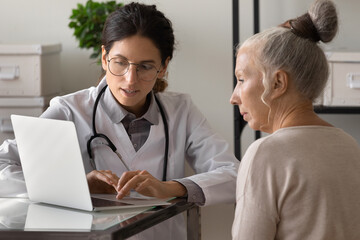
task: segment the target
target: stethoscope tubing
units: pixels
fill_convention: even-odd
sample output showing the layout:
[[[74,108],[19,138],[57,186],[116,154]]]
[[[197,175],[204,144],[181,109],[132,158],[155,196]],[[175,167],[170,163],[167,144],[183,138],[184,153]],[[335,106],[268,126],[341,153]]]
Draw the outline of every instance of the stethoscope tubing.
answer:
[[[92,122],[92,126],[93,134],[89,139],[87,142],[87,151],[90,158],[90,161],[92,161],[92,165],[94,169],[96,169],[95,162],[92,155],[91,150],[91,144],[92,140],[98,137],[103,138],[107,142],[107,146],[111,148],[113,152],[117,154],[117,155],[124,165],[129,172],[131,170],[130,169],[117,151],[117,149],[110,139],[104,134],[96,132],[96,125],[95,121],[96,117],[96,113],[97,107],[101,97],[104,93],[108,85],[105,85],[100,91],[95,101],[93,109]],[[158,106],[163,122],[164,126],[165,140],[164,163],[163,170],[163,176],[162,181],[166,181],[167,179],[167,168],[168,158],[169,142],[169,138],[168,121],[167,123],[165,112],[160,101],[154,93],[155,100]]]
[[[164,158],[163,175],[163,181],[166,181],[167,171],[168,155],[169,139],[169,135],[168,124],[166,118],[165,113],[163,109],[162,105],[159,100],[154,93],[155,101],[156,101],[160,111],[160,115],[161,114],[164,126],[165,140],[166,141],[165,146]]]

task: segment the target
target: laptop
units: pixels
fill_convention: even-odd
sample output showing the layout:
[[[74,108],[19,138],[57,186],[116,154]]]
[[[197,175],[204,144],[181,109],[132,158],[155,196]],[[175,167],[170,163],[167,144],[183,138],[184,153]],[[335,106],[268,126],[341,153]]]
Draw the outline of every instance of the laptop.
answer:
[[[69,121],[58,120],[16,115],[11,115],[11,119],[18,148],[21,163],[29,199],[33,201],[89,211],[97,211],[124,208],[147,207],[151,207],[170,204],[166,200],[151,198],[128,198],[121,200],[116,200],[115,195],[109,194],[91,195],[89,189],[82,157],[75,126],[73,122]]]

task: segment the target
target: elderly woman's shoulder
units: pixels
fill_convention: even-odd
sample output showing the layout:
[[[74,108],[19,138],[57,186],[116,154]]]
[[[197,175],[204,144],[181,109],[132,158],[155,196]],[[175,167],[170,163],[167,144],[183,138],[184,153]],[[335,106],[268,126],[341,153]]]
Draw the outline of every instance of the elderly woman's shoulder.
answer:
[[[283,152],[287,149],[287,147],[291,145],[296,144],[296,142],[301,141],[299,138],[301,138],[301,131],[303,130],[296,128],[283,128],[285,129],[280,129],[269,135],[263,137],[255,141],[249,146],[248,151],[255,152],[261,152],[275,154]]]

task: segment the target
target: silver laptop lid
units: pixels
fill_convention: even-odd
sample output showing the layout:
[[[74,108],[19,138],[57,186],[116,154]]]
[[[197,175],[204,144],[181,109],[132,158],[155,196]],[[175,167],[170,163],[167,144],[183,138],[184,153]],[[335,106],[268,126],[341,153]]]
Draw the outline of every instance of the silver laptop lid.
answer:
[[[15,136],[17,143],[28,194],[30,200],[85,210],[89,211],[93,210],[90,195],[76,131],[74,123],[70,121],[65,121],[24,116],[12,115],[11,118]]]

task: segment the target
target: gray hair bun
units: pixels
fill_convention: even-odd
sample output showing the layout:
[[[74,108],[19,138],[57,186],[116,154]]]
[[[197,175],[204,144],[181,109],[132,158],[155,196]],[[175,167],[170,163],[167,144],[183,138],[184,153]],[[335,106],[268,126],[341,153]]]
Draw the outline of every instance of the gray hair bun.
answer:
[[[312,5],[307,13],[293,20],[289,20],[289,24],[292,32],[300,37],[304,38],[309,39],[315,42],[321,41],[325,43],[331,41],[335,36],[338,30],[338,20],[337,15],[336,8],[333,2],[329,0],[316,0]]]

